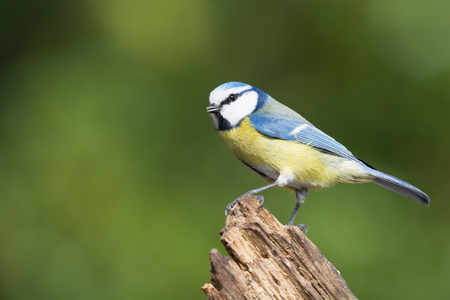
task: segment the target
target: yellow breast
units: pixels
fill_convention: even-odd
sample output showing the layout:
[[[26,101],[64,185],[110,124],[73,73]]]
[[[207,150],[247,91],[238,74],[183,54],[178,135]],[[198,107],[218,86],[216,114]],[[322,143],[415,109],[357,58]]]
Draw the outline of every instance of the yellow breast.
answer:
[[[329,186],[338,181],[354,181],[355,177],[352,173],[359,170],[357,164],[346,161],[339,157],[321,152],[311,146],[298,142],[270,138],[259,133],[250,124],[248,116],[241,123],[239,127],[226,131],[218,131],[232,152],[241,160],[248,164],[261,170],[265,170],[279,175],[283,172],[293,173],[293,187],[304,186],[311,188]],[[349,170],[346,171],[339,166],[343,163],[347,163]]]

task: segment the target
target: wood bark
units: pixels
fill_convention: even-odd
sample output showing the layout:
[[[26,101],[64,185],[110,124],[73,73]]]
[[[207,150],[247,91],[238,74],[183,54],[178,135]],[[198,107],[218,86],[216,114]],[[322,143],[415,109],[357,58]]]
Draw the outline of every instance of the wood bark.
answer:
[[[356,299],[339,272],[322,254],[318,248],[308,239],[298,227],[283,225],[263,207],[259,208],[259,200],[253,196],[247,196],[234,206],[226,220],[226,225],[221,231],[221,241],[231,258],[222,256],[216,248],[210,251],[211,269],[211,283],[203,285],[202,289],[210,300],[223,299]]]

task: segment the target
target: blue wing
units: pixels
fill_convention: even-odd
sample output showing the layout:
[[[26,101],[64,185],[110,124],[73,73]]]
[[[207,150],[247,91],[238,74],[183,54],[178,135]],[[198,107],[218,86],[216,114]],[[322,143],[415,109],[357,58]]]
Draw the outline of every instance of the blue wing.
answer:
[[[259,132],[269,137],[291,141],[296,141],[307,144],[322,151],[352,160],[360,161],[349,150],[332,138],[321,131],[297,113],[286,106],[280,103],[269,96],[265,101],[265,105],[256,111],[249,117],[251,125]]]

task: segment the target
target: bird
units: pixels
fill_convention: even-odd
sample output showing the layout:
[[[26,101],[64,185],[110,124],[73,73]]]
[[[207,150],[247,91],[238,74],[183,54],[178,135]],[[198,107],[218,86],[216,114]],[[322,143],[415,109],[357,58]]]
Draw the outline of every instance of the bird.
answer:
[[[395,177],[379,171],[364,161],[355,156],[345,147],[334,139],[317,128],[295,111],[284,105],[259,89],[247,84],[239,82],[227,82],[214,89],[209,95],[209,105],[206,109],[212,118],[214,127],[237,158],[267,181],[267,185],[251,190],[227,205],[225,212],[225,216],[236,203],[246,195],[254,195],[275,186],[295,191],[296,199],[294,210],[287,225],[292,225],[300,207],[305,200],[309,190],[315,190],[331,186],[338,182],[353,183],[372,182],[410,198],[429,207],[430,199],[425,193],[408,183]],[[263,196],[258,196],[261,207],[264,201]],[[300,229],[308,230],[308,226],[300,224]]]

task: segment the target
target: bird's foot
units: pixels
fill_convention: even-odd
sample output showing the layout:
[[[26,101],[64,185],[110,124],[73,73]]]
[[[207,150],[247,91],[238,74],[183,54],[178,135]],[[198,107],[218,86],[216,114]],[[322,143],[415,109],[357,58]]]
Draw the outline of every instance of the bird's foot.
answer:
[[[305,235],[309,229],[309,226],[308,226],[304,224],[300,224],[296,226],[302,231],[304,230]]]
[[[260,203],[257,209],[261,208],[263,206],[264,202],[264,197],[261,195],[252,195],[255,197],[260,201]]]
[[[232,202],[226,206],[225,212],[225,216],[227,216],[229,211],[231,210],[234,205],[245,197],[249,195],[251,195],[255,197],[260,201],[260,206],[259,204],[258,209],[263,206],[264,201],[264,197],[260,195],[255,195],[251,193],[247,193],[239,197]]]

